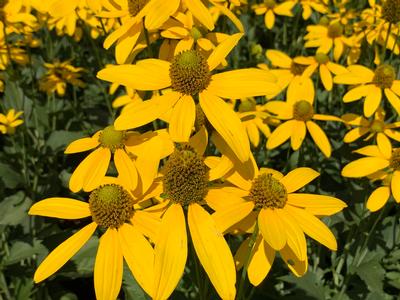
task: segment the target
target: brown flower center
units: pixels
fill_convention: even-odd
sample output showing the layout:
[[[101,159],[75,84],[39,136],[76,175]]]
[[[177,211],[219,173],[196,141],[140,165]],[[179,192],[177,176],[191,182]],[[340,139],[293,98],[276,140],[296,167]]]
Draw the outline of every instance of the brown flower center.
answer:
[[[395,72],[393,67],[389,65],[384,64],[379,66],[375,69],[375,74],[373,78],[373,83],[378,87],[383,89],[387,88],[391,88],[394,80],[395,80]]]
[[[240,113],[241,112],[246,112],[255,111],[256,109],[256,102],[254,100],[250,99],[248,99],[241,101],[241,102],[238,109]]]
[[[337,22],[330,24],[328,27],[328,37],[333,38],[331,39],[337,38],[343,35],[343,26],[338,22]]]
[[[183,146],[182,149],[176,149],[174,152],[169,158],[165,166],[165,174],[163,178],[164,187],[164,191],[166,194],[173,202],[178,203],[184,206],[193,203],[198,203],[203,201],[208,192],[209,168],[205,165],[204,160],[194,149],[189,146]]]
[[[325,53],[318,52],[315,56],[315,60],[320,64],[324,64],[328,62],[329,62],[329,58]]]
[[[396,23],[400,22],[400,0],[386,0],[383,5],[382,8],[382,15],[383,19],[390,23],[396,24]]]
[[[199,52],[195,50],[188,50],[182,52],[175,56],[171,64],[169,72],[170,73],[171,83],[172,89],[187,95],[195,95],[204,90],[210,84],[211,76],[206,58]]]
[[[371,132],[375,133],[379,133],[384,131],[385,126],[384,122],[383,122],[379,120],[375,120],[371,122],[370,128]]]
[[[298,76],[302,75],[304,71],[307,67],[307,65],[300,64],[296,63],[293,61],[291,64],[291,69],[290,67],[291,72],[293,75]]]
[[[131,17],[135,17],[145,6],[150,0],[127,0],[128,2],[128,7],[129,13]]]
[[[249,196],[251,200],[255,203],[256,208],[282,208],[285,206],[287,199],[287,191],[284,185],[276,179],[270,174],[263,173],[253,180],[252,186],[250,190]]]
[[[301,101],[296,102],[293,107],[293,115],[294,119],[301,121],[306,121],[310,120],[313,116],[314,114],[314,110],[312,106],[309,102],[304,100],[299,100]]]
[[[394,149],[390,160],[390,167],[397,171],[400,171],[400,148],[396,149]]]
[[[98,141],[99,141],[102,147],[108,148],[113,152],[118,149],[124,147],[124,143],[126,139],[126,133],[125,131],[121,131],[115,130],[114,125],[109,125],[111,126],[106,127],[100,134]]]
[[[105,228],[117,228],[121,226],[126,222],[128,222],[134,213],[134,201],[130,194],[120,186],[115,184],[107,184],[99,187],[92,192],[89,197],[89,206],[93,221]]]
[[[264,0],[264,3],[267,8],[271,9],[275,7],[276,5],[276,1],[274,0]]]

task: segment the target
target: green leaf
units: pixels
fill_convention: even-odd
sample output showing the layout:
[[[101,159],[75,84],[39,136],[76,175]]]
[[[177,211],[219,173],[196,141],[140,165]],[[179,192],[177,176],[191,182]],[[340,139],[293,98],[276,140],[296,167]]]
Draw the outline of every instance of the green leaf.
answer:
[[[0,225],[17,225],[22,223],[23,219],[28,218],[27,212],[32,203],[30,199],[26,197],[22,191],[21,191],[13,195],[4,199],[0,204]]]
[[[125,294],[126,300],[147,300],[151,298],[147,296],[147,295],[139,285],[133,276],[130,270],[127,266],[128,265],[124,264],[123,281],[123,289]]]
[[[366,284],[368,288],[371,292],[379,292],[383,291],[383,282],[385,275],[385,270],[377,259],[371,259],[371,260],[364,262],[355,269],[356,273]]]
[[[67,145],[73,141],[83,137],[83,136],[82,132],[74,132],[61,130],[59,131],[53,131],[47,140],[46,144],[53,150],[64,150]]]
[[[7,258],[6,256],[4,263],[5,265],[9,265],[17,263],[24,259],[29,258],[36,254],[46,253],[47,251],[46,247],[45,247],[38,241],[34,241],[34,244],[32,245],[28,243],[20,241],[15,241],[17,242],[13,243],[10,249],[10,254]]]
[[[22,181],[22,175],[14,171],[10,166],[6,164],[0,163],[0,177],[3,181],[6,187],[12,189],[16,188]]]

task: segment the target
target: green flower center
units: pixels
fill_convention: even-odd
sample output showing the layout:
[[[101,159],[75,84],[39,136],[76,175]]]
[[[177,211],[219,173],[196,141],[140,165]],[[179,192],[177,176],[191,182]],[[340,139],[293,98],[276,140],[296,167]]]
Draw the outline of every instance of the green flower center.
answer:
[[[210,84],[211,76],[206,58],[199,52],[195,50],[188,50],[182,52],[175,56],[171,64],[169,72],[170,73],[171,83],[172,89],[187,95],[195,95],[204,90]]]
[[[92,192],[89,197],[89,206],[93,221],[105,228],[117,228],[121,226],[126,222],[128,222],[134,213],[134,201],[130,194],[120,186],[115,184],[107,184],[99,187]]]
[[[128,2],[128,7],[129,13],[131,17],[135,17],[145,6],[150,0],[127,0]]]
[[[119,131],[115,130],[114,125],[109,125],[111,126],[106,127],[101,133],[99,137],[99,141],[102,147],[109,148],[114,153],[116,149],[124,147],[124,143],[126,139],[126,132],[124,131]]]
[[[384,122],[383,122],[379,120],[375,120],[371,123],[370,128],[371,132],[375,133],[379,133],[384,131],[385,126]]]
[[[390,23],[396,24],[396,23],[400,22],[400,0],[386,0],[383,5],[382,10],[382,15],[383,19]]]
[[[319,24],[323,26],[328,26],[330,22],[328,17],[324,16],[322,16],[319,21]]]
[[[330,24],[328,27],[328,37],[333,38],[337,38],[343,35],[343,26],[338,22],[337,22]]]
[[[255,203],[256,208],[283,208],[287,201],[287,191],[284,185],[276,179],[270,174],[263,173],[253,180],[252,186],[250,190],[249,196],[251,200]]]
[[[293,111],[293,115],[294,119],[301,121],[306,121],[310,120],[313,116],[314,114],[314,110],[312,106],[309,102],[304,100],[300,100],[294,104]]]
[[[395,72],[393,67],[389,65],[384,64],[377,67],[375,71],[375,74],[373,78],[373,82],[376,86],[381,88],[383,89],[387,88],[391,88],[392,84],[395,79]]]
[[[274,0],[265,0],[264,3],[266,7],[271,9],[275,7],[276,5],[276,1]]]
[[[256,109],[256,102],[253,100],[242,100],[240,104],[238,109],[240,113],[241,112],[246,112],[255,111]]]
[[[316,53],[315,58],[316,61],[320,64],[324,64],[328,62],[329,61],[329,57],[324,53],[318,52],[320,53]]]
[[[302,75],[304,71],[307,67],[307,65],[300,64],[296,63],[293,61],[291,64],[291,69],[290,67],[291,72],[293,75],[298,76]]]
[[[390,161],[390,167],[397,171],[400,171],[400,148],[393,150],[393,152]]]
[[[203,37],[202,32],[196,27],[192,27],[192,29],[190,31],[192,38],[196,41],[201,38]]]
[[[164,191],[166,194],[173,202],[178,203],[184,206],[193,203],[198,203],[203,201],[208,192],[208,187],[209,171],[207,166],[205,165],[204,160],[194,149],[189,146],[183,146],[182,149],[176,149],[172,155],[169,158],[165,166],[165,174],[163,178],[164,187]]]

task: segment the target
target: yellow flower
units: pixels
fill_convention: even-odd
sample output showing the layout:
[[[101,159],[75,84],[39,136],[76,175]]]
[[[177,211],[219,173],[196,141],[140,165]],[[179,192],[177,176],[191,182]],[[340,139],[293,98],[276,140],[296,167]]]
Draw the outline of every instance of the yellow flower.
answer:
[[[310,77],[318,67],[319,71],[319,75],[323,85],[327,91],[332,90],[333,85],[333,81],[332,74],[337,75],[342,74],[347,72],[347,69],[339,64],[331,62],[329,58],[326,54],[321,52],[317,52],[314,57],[298,57],[294,58],[294,62],[299,64],[308,66],[304,72],[304,76]]]
[[[247,99],[241,100],[238,109],[238,114],[241,120],[243,125],[246,129],[249,140],[254,147],[258,147],[260,140],[260,131],[265,137],[269,137],[271,133],[269,126],[269,124],[277,126],[281,122],[274,118],[268,113],[263,105],[258,105],[252,97]]]
[[[127,88],[126,90],[126,94],[118,97],[112,102],[112,107],[114,108],[118,108],[122,107],[122,111],[126,109],[128,109],[132,107],[138,103],[143,101],[142,98],[137,91]]]
[[[319,173],[309,168],[298,168],[291,171],[285,176],[276,170],[263,168],[259,170],[255,165],[255,169],[251,178],[243,178],[240,169],[232,169],[223,177],[235,186],[222,186],[209,191],[207,202],[216,212],[215,218],[218,224],[224,224],[223,228],[229,232],[239,229],[240,232],[253,233],[253,238],[248,237],[239,248],[235,256],[237,268],[242,267],[246,262],[248,255],[249,247],[251,247],[250,261],[247,269],[249,281],[256,286],[260,284],[269,272],[274,261],[276,251],[279,251],[281,256],[295,276],[303,276],[308,268],[306,234],[335,252],[337,248],[336,238],[328,228],[318,217],[329,216],[338,212],[348,205],[336,198],[330,196],[302,193],[294,193],[317,177]],[[249,205],[253,209],[238,223],[236,218],[231,218],[237,213],[243,215]],[[252,239],[254,243],[249,245]]]
[[[172,91],[166,92],[160,96],[156,96],[137,105],[130,110],[126,110],[116,120],[114,125],[116,129],[121,130],[139,127],[153,121],[172,109],[169,127],[169,132],[173,140],[177,142],[187,142],[194,126],[196,115],[196,102],[199,101],[201,107],[208,120],[215,129],[225,140],[241,161],[245,161],[249,158],[250,148],[246,133],[237,115],[221,98],[231,99],[265,95],[276,93],[277,89],[274,83],[275,79],[269,72],[257,69],[249,69],[235,70],[213,75],[210,72],[215,69],[228,54],[241,38],[242,34],[235,34],[217,46],[207,60],[199,51],[189,50],[176,55],[172,63],[157,59],[148,59],[142,60],[133,65],[122,65],[105,68],[97,74],[98,78],[112,82],[121,84],[137,90],[158,90],[171,87]]]
[[[140,189],[146,190],[156,176],[160,159],[168,155],[170,150],[166,140],[161,138],[156,132],[153,138],[147,138],[148,134],[142,135],[136,132],[118,131],[111,125],[98,132],[91,137],[79,139],[69,144],[65,151],[66,154],[78,153],[94,149],[78,166],[71,176],[69,183],[70,191],[77,192],[82,189],[85,191],[91,191],[99,185],[107,173],[112,155],[120,180],[131,190],[135,190],[140,183]],[[137,147],[141,144],[140,148]]]
[[[276,50],[266,50],[266,56],[271,62],[272,66],[279,67],[279,69],[273,69],[269,71],[273,74],[278,80],[277,84],[280,89],[276,94],[270,95],[269,99],[277,95],[287,87],[286,98],[290,101],[297,98],[301,94],[304,100],[308,100],[312,101],[314,98],[315,92],[313,83],[311,79],[303,73],[307,67],[306,65],[299,64],[295,62],[295,60],[291,58],[283,52]],[[261,64],[258,66],[264,69],[268,69],[265,65]]]
[[[299,0],[299,3],[303,9],[302,16],[304,20],[308,20],[312,14],[312,10],[314,10],[322,14],[326,14],[328,11],[328,0]]]
[[[364,140],[366,141],[376,136],[380,136],[386,139],[391,138],[399,142],[400,142],[400,132],[393,129],[400,127],[400,122],[395,122],[389,124],[385,123],[385,114],[384,109],[380,108],[375,112],[373,120],[369,120],[361,116],[353,114],[346,114],[342,116],[342,118],[346,124],[355,126],[357,126],[345,134],[343,142],[347,143],[351,143],[363,136],[368,135]]]
[[[10,59],[15,62],[22,65],[28,63],[28,57],[23,49],[19,48],[18,45],[16,46],[6,41],[5,40],[4,36],[0,37],[0,70],[6,70],[8,65],[11,63]]]
[[[94,267],[94,285],[97,299],[112,300],[117,298],[122,283],[123,263],[124,258],[137,281],[147,294],[153,297],[154,285],[154,273],[151,267],[154,263],[154,251],[146,236],[152,239],[156,238],[160,219],[150,210],[142,210],[141,203],[161,192],[159,182],[154,182],[148,190],[140,194],[134,194],[116,178],[105,178],[102,184],[95,189],[89,196],[88,203],[74,199],[57,197],[45,199],[33,205],[29,210],[29,214],[63,219],[74,220],[91,217],[92,221],[58,246],[41,262],[34,275],[34,281],[38,283],[44,280],[56,272],[72,257],[76,254],[95,232],[98,226],[105,230],[100,239]]]
[[[352,65],[347,67],[349,72],[339,75],[334,78],[334,83],[339,84],[353,85],[355,87],[350,90],[344,95],[343,100],[346,103],[355,101],[365,97],[364,108],[364,116],[369,117],[377,110],[381,103],[382,95],[383,91],[390,103],[399,114],[400,112],[400,80],[396,80],[396,74],[394,69],[392,66],[384,64],[379,66],[373,71],[366,67],[361,65]]]
[[[39,86],[40,90],[48,93],[49,94],[56,92],[59,96],[63,96],[65,94],[67,85],[68,84],[79,87],[84,87],[85,83],[80,79],[82,73],[84,69],[70,65],[70,60],[66,60],[68,61],[60,62],[56,61],[54,64],[46,63],[44,65],[47,69],[46,74],[40,79]]]
[[[20,29],[26,26],[27,31],[31,31],[37,26],[37,20],[35,16],[31,14],[26,9],[22,0],[3,0],[0,4],[0,13],[1,17],[0,24],[0,34],[1,38],[4,38],[4,34],[3,27],[8,35],[13,32],[18,33],[25,33],[26,31]]]
[[[389,140],[382,135],[378,135],[377,140],[377,145],[369,145],[355,151],[353,152],[367,156],[351,162],[342,169],[342,176],[346,177],[357,178],[368,176],[374,179],[379,179],[384,180],[384,187],[379,188],[372,193],[367,202],[367,207],[372,211],[378,210],[384,205],[391,193],[396,201],[396,202],[400,203],[400,148],[393,149]]]
[[[351,46],[349,41],[344,35],[344,28],[342,24],[336,21],[326,26],[322,25],[311,25],[307,26],[308,33],[303,37],[306,41],[305,46],[306,48],[313,47],[318,47],[317,52],[321,52],[327,54],[333,47],[333,52],[334,60],[338,61],[344,52],[345,46],[347,45]]]
[[[286,1],[282,3],[278,3],[274,0],[267,0],[263,2],[265,3],[257,4],[253,5],[252,8],[255,11],[256,15],[264,15],[264,19],[265,25],[268,29],[272,29],[274,27],[276,15],[286,16],[291,17],[293,16],[292,9],[296,5],[296,1]]]
[[[22,111],[18,112],[15,111],[15,109],[10,109],[7,113],[6,115],[0,113],[0,132],[3,134],[14,134],[15,132],[15,128],[20,125],[23,124],[23,120],[18,119],[23,113]]]
[[[306,136],[307,130],[318,147],[326,157],[330,157],[331,153],[331,145],[325,133],[313,120],[334,121],[341,121],[340,118],[333,116],[314,113],[313,101],[305,100],[299,100],[295,101],[289,101],[285,102],[281,101],[270,101],[265,106],[267,110],[276,115],[276,117],[286,121],[277,127],[272,133],[268,139],[266,145],[267,149],[274,149],[290,138],[291,140],[291,146],[293,150],[298,150],[302,144]]]

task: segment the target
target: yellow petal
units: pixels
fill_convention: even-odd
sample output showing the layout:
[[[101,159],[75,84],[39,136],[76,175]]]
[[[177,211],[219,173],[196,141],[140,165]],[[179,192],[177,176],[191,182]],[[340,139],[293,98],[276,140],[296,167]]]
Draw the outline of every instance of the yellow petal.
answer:
[[[116,120],[114,124],[116,130],[124,130],[136,128],[147,124],[155,120],[172,108],[173,106],[179,99],[181,97],[179,93],[175,92],[171,92],[164,95],[152,97],[152,99],[141,102],[137,102],[133,105],[123,111],[119,117]]]
[[[196,109],[194,101],[192,97],[185,95],[176,103],[172,110],[171,119],[169,125],[169,131],[171,138],[174,142],[188,142],[195,122],[196,114]]]
[[[285,209],[302,229],[306,234],[315,240],[324,245],[330,249],[336,251],[337,249],[337,244],[336,240],[334,236],[327,226],[320,220],[311,214],[307,212],[304,209],[298,208],[290,205],[286,205]]]
[[[205,90],[200,95],[200,104],[203,111],[209,121],[215,129],[222,137],[229,146],[234,152],[240,161],[244,162],[247,161],[250,155],[250,146],[245,129],[242,124],[237,114],[220,98],[211,94]]]
[[[400,171],[394,171],[393,176],[391,182],[391,189],[393,196],[398,204],[399,202],[400,204]]]
[[[314,215],[323,216],[329,216],[341,211],[343,208],[347,207],[346,203],[336,198],[329,196],[323,195],[309,194],[297,193],[293,193],[288,195],[287,203],[291,205],[303,208],[308,212]]]
[[[275,16],[272,10],[270,9],[268,10],[267,11],[265,15],[265,24],[268,29],[272,29],[275,23]]]
[[[218,231],[223,233],[247,216],[254,208],[254,203],[248,201],[235,205],[225,206],[225,208],[217,211],[211,215],[218,229]]]
[[[205,5],[199,0],[186,0],[184,1],[186,5],[186,6],[193,15],[195,18],[199,20],[201,24],[203,24],[208,30],[212,31],[214,28],[214,22],[212,17],[209,11]]]
[[[179,0],[171,0],[167,1],[161,0],[154,0],[149,2],[148,8],[148,12],[146,13],[145,20],[145,27],[149,30],[154,30],[159,29],[164,22],[172,15],[176,12],[179,6],[180,2]]]
[[[346,133],[343,140],[346,143],[351,143],[355,141],[361,137],[362,136],[369,132],[369,128],[361,127],[357,127],[359,128],[355,128]]]
[[[69,186],[70,190],[76,193],[82,188],[86,191],[91,191],[99,186],[102,180],[106,174],[111,157],[111,153],[109,149],[100,147],[93,152],[88,155],[78,166],[73,173],[70,179]]]
[[[194,247],[198,257],[211,282],[222,299],[235,299],[236,289],[235,290],[236,277],[236,273],[234,261],[230,249],[221,232],[219,232],[216,224],[210,215],[199,205],[195,203],[190,205],[188,211],[188,223]]]
[[[93,222],[81,229],[69,238],[54,249],[41,263],[37,269],[34,275],[34,281],[38,283],[49,277],[62,267],[88,240],[92,235],[97,227],[96,223]]]
[[[48,198],[34,204],[29,210],[28,214],[33,215],[37,215],[65,219],[78,219],[82,218],[89,217],[91,214],[88,203],[81,201],[73,199],[67,198]]]
[[[259,227],[264,239],[273,249],[277,250],[281,250],[285,246],[287,241],[287,237],[284,223],[280,220],[279,216],[276,211],[279,209],[272,209],[264,208],[260,210],[258,218],[258,223]]]
[[[277,50],[267,50],[266,52],[266,56],[271,62],[273,66],[275,66],[283,68],[290,68],[292,63],[292,59],[289,56],[282,52]]]
[[[333,85],[333,81],[332,76],[329,70],[326,65],[322,64],[319,68],[320,76],[322,82],[326,90],[328,91],[332,90]]]
[[[243,33],[238,33],[232,35],[227,38],[216,47],[208,58],[207,62],[211,71],[215,69],[228,55],[231,51],[237,44],[240,39],[243,35]],[[198,0],[194,0],[193,2],[196,1],[200,1]],[[190,1],[185,1],[188,2],[192,2]]]
[[[231,99],[235,99],[258,96],[270,95],[279,93],[279,89],[274,76],[269,71],[253,68],[246,69],[243,69],[223,72],[218,74],[213,75],[209,86],[207,89],[212,93],[223,98]]]
[[[329,158],[331,155],[331,146],[329,141],[325,133],[315,122],[311,121],[307,121],[306,125],[309,132],[312,138],[316,144],[325,156]]]
[[[320,175],[318,172],[310,168],[305,167],[301,167],[295,169],[291,171],[283,177],[280,181],[286,188],[287,192],[290,193],[294,192],[298,190],[306,185],[310,182],[312,181]]]
[[[136,280],[148,295],[152,296],[154,288],[154,271],[153,267],[154,263],[154,251],[151,245],[139,231],[133,226],[126,223],[118,229],[118,236],[123,256]]]
[[[86,138],[79,139],[75,141],[74,141],[68,145],[64,153],[67,154],[82,152],[90,150],[98,146],[99,144],[98,138],[88,137]]]
[[[223,177],[234,167],[232,161],[226,156],[222,156],[220,159],[218,156],[218,161],[216,165],[214,167],[210,167],[209,162],[210,164],[210,159],[213,157],[208,156],[205,160],[206,165],[209,166],[210,168],[209,175],[209,181],[211,181],[222,178]]]
[[[377,136],[377,143],[378,147],[384,158],[388,159],[389,160],[391,158],[392,154],[392,146],[390,140],[382,133],[378,133]]]
[[[343,101],[346,103],[352,102],[358,100],[363,97],[365,97],[368,93],[370,89],[370,85],[360,85],[362,86],[357,86],[349,90],[343,97]]]
[[[364,157],[351,162],[345,166],[342,170],[342,176],[356,178],[366,176],[385,168],[389,166],[389,161],[383,158],[375,157]]]
[[[379,87],[373,86],[371,86],[365,98],[364,107],[364,114],[367,118],[368,117],[372,116],[378,108],[381,102],[382,96],[382,91]]]
[[[108,228],[100,239],[94,267],[94,284],[96,296],[96,299],[101,300],[105,300],[116,299],[119,293],[122,284],[123,264],[123,257],[122,252],[118,238],[118,234],[116,229]]]
[[[313,104],[315,93],[314,85],[311,79],[307,77],[295,76],[291,82],[290,83],[287,90],[287,101],[288,103],[293,105],[294,103],[298,101],[305,100]]]
[[[134,89],[143,90],[157,90],[165,88],[171,85],[169,74],[169,69],[170,63],[159,59],[145,59],[134,65],[116,65],[107,67],[101,70],[97,74],[97,78],[107,81],[120,84]]]
[[[240,206],[247,201],[242,198],[248,195],[248,191],[244,191],[235,187],[229,186],[223,186],[225,185],[219,186],[217,185],[210,188],[205,198],[207,203],[213,210],[217,211],[224,211],[229,207],[233,207]]]
[[[201,156],[203,155],[207,147],[208,143],[208,132],[205,126],[202,126],[199,131],[190,138],[189,143]]]
[[[155,216],[151,213],[144,211],[136,210],[131,220],[131,222],[135,227],[137,229],[144,235],[151,239],[154,243],[155,242],[157,238],[160,225],[160,219],[156,216]]]
[[[274,261],[275,255],[275,251],[265,243],[261,235],[259,235],[253,247],[247,272],[248,272],[248,276],[249,280],[252,285],[257,286],[263,281],[268,274],[271,268]]]
[[[292,119],[293,117],[293,106],[283,101],[268,101],[264,106],[266,110],[277,116],[277,118],[282,119]]]
[[[132,160],[125,151],[121,149],[117,149],[114,154],[114,162],[117,170],[119,179],[123,182],[124,185],[132,191],[136,189],[138,181],[138,176],[136,168]]]
[[[359,65],[353,65],[348,67],[349,72],[345,73],[335,76],[334,81],[334,83],[339,84],[353,85],[360,84],[368,83],[372,81],[374,76],[374,72],[363,66]]]
[[[280,252],[282,258],[286,263],[289,268],[293,273],[295,276],[300,277],[304,275],[307,271],[308,267],[308,261],[307,256],[304,261],[299,260],[294,253],[291,248],[287,245],[287,246],[283,248]]]
[[[279,146],[290,138],[293,128],[297,121],[293,120],[289,120],[282,124],[277,127],[271,134],[267,141],[266,145],[267,149],[273,149]]]
[[[243,25],[239,19],[229,8],[219,4],[213,1],[211,1],[213,5],[219,9],[224,15],[228,17],[237,28],[240,32],[244,32],[244,28]]]
[[[389,89],[384,89],[385,94],[390,103],[395,109],[398,115],[399,113],[400,115],[400,100],[398,96],[393,92]]]
[[[306,126],[304,121],[300,121],[296,120],[295,119],[291,135],[291,145],[293,150],[297,151],[301,146],[306,135]]]
[[[384,187],[380,187],[373,191],[369,197],[366,205],[368,209],[372,212],[374,212],[380,210],[385,204],[389,198],[390,196],[390,188],[385,186]]]
[[[188,249],[187,245],[186,224],[184,214],[182,208],[179,204],[172,204],[167,210],[163,216],[160,228],[159,236],[156,242],[155,251],[154,276],[154,291],[153,298],[159,300],[169,299],[169,297],[176,287],[183,274],[186,262]]]

